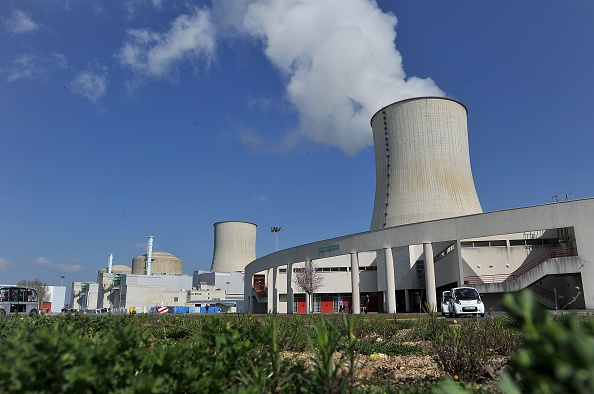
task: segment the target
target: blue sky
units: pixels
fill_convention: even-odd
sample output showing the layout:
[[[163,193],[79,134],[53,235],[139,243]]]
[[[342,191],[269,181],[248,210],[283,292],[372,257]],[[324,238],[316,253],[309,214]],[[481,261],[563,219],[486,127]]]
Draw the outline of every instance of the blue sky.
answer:
[[[383,106],[407,97],[441,95],[459,100],[467,105],[471,162],[477,190],[484,212],[552,202],[552,196],[572,195],[573,199],[594,197],[594,110],[594,3],[590,1],[423,1],[307,0],[191,2],[142,1],[11,0],[0,2],[0,284],[38,278],[51,285],[96,279],[97,270],[106,266],[109,252],[114,253],[114,263],[130,265],[133,258],[146,252],[147,235],[155,235],[155,249],[169,252],[184,260],[184,273],[211,268],[214,222],[234,220],[257,223],[257,257],[276,250],[272,226],[284,227],[277,237],[280,249],[369,229],[375,190],[375,167],[369,119]]]

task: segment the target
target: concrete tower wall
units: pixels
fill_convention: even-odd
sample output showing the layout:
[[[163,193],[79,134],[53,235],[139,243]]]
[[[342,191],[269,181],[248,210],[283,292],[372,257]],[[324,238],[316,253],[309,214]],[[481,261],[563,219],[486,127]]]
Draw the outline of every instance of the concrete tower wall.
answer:
[[[373,134],[376,163],[376,194],[371,226],[371,230],[406,224],[478,213],[482,212],[472,176],[469,153],[467,122],[467,110],[462,104],[454,100],[434,97],[425,97],[406,100],[394,103],[377,112],[371,119]]]
[[[219,222],[214,224],[214,250],[211,271],[216,272],[234,272],[239,271],[243,272],[246,265],[256,259],[256,224],[245,222],[230,221],[228,222]]]

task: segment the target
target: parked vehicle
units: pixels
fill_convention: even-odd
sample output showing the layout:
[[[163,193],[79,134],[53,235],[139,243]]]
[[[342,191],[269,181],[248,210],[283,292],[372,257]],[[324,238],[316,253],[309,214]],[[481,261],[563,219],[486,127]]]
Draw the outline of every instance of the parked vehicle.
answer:
[[[17,286],[2,286],[0,289],[0,317],[19,314],[32,317],[37,316],[39,312],[38,297],[37,291],[32,288]]]
[[[485,314],[485,307],[477,290],[471,287],[460,287],[458,288],[453,288],[450,293],[449,312],[449,317],[457,317],[465,315],[479,315],[484,318]]]
[[[442,316],[446,317],[449,313],[449,311],[450,291],[445,291],[442,293],[441,300],[441,310]]]

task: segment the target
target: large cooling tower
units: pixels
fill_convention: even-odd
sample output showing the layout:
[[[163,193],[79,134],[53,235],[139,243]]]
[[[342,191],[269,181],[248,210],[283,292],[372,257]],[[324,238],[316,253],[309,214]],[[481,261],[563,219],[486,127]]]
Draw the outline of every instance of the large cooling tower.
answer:
[[[231,272],[244,271],[246,265],[256,259],[256,225],[252,223],[232,221],[220,222],[214,224],[214,248],[213,259],[211,269],[212,272]]]
[[[378,111],[371,119],[376,163],[376,191],[371,230],[400,225],[482,212],[472,176],[468,145],[467,110],[465,106],[455,100],[433,97],[423,97],[396,102]]]

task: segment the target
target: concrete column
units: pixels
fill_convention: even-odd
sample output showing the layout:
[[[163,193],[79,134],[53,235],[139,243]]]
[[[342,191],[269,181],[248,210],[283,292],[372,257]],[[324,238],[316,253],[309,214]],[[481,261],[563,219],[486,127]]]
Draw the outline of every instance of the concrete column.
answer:
[[[279,270],[278,266],[277,266],[273,268],[273,297],[272,312],[274,313],[278,313],[278,304],[279,300],[278,285],[278,274]]]
[[[294,293],[292,277],[293,271],[293,263],[289,263],[288,265],[287,263],[287,314],[293,314],[294,302]]]
[[[273,269],[271,268],[267,270],[266,280],[267,284],[267,312],[270,313],[273,311],[273,289],[274,285],[273,280],[273,273],[272,275]]]
[[[460,287],[464,285],[463,270],[463,260],[461,255],[461,251],[462,249],[460,240],[456,240],[456,244],[455,246],[456,250],[457,262],[458,277],[457,282],[458,287]]]
[[[360,293],[359,284],[360,280],[359,276],[359,272],[358,253],[350,253],[351,265],[351,271],[352,293],[352,308],[354,314],[360,314]]]
[[[395,313],[396,311],[395,281],[394,276],[394,265],[392,252],[392,248],[384,248],[385,255],[386,269],[386,278],[387,284],[386,289],[387,313]]]
[[[426,288],[426,299],[428,304],[431,311],[435,312],[437,305],[437,300],[435,284],[435,280],[434,261],[432,243],[424,243],[423,248],[425,259],[425,266]]]
[[[405,308],[406,312],[411,312],[410,303],[410,296],[409,289],[405,289]]]

